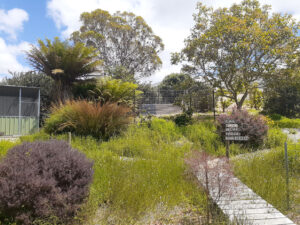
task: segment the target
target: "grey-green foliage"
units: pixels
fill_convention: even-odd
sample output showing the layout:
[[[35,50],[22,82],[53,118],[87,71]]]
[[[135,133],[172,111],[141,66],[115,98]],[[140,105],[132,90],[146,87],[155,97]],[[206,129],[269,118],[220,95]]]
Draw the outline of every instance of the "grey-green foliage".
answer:
[[[80,42],[96,48],[101,54],[98,55],[98,58],[103,61],[102,72],[106,75],[112,75],[119,79],[121,78],[131,82],[133,78],[149,76],[161,66],[162,62],[158,55],[164,48],[161,38],[154,34],[153,30],[151,28],[144,20],[141,16],[137,16],[132,13],[124,12],[117,12],[111,15],[109,12],[99,9],[97,9],[91,12],[86,12],[81,15],[80,19],[83,25],[81,26],[80,30],[73,33],[71,37],[75,42]]]

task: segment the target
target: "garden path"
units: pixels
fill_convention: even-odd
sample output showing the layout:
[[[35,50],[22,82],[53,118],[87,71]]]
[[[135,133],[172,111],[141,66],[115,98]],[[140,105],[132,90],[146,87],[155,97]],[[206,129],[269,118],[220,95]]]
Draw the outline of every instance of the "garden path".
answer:
[[[247,224],[260,225],[294,225],[296,224],[255,193],[227,170],[228,166],[225,165],[229,162],[223,159],[215,159],[208,162],[206,166],[199,166],[198,179],[207,189],[211,198],[228,217],[230,221],[245,225]]]

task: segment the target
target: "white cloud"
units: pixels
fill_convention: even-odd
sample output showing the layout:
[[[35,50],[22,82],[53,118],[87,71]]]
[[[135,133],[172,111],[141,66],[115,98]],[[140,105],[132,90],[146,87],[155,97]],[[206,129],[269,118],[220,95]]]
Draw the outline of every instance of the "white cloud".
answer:
[[[62,33],[64,37],[68,37],[72,32],[80,27],[80,23],[79,19],[81,12],[87,12],[92,11],[98,8],[114,12],[118,10],[129,10],[132,5],[134,5],[134,0],[105,0],[107,1],[99,0],[83,0],[85,1],[79,0],[52,0],[47,2],[48,15],[54,20],[56,25],[59,29],[63,29]]]
[[[10,71],[14,72],[15,71],[28,71],[29,69],[28,67],[24,66],[19,62],[18,61],[17,57],[23,55],[25,51],[29,50],[30,46],[29,43],[25,42],[21,42],[20,44],[16,45],[10,45],[5,42],[5,40],[0,37],[0,74],[3,75],[7,75],[9,70]]]
[[[170,65],[170,52],[179,51],[183,46],[184,39],[188,36],[193,25],[193,18],[192,16],[195,11],[197,0],[83,0],[48,0],[47,8],[48,10],[48,15],[55,21],[56,25],[62,32],[62,36],[67,37],[75,30],[77,30],[80,26],[79,17],[82,12],[95,10],[95,9],[99,8],[107,10],[111,13],[118,11],[130,11],[143,17],[149,25],[153,28],[154,32],[162,38],[165,45],[165,50],[161,55],[163,62],[163,66],[161,70],[154,74],[152,78],[153,82],[157,82],[163,79],[164,76],[172,72],[180,72],[180,67]],[[271,4],[274,12],[287,12],[292,14],[298,19],[300,19],[300,1],[290,0],[283,1],[281,0],[261,0],[261,4]],[[229,7],[234,3],[238,3],[242,0],[201,0],[204,4],[215,7]]]
[[[28,21],[29,17],[28,13],[22,9],[15,8],[7,11],[0,9],[0,32],[2,32],[8,34],[10,38],[15,39],[17,38],[17,32],[22,30],[23,28],[23,23],[26,21]]]

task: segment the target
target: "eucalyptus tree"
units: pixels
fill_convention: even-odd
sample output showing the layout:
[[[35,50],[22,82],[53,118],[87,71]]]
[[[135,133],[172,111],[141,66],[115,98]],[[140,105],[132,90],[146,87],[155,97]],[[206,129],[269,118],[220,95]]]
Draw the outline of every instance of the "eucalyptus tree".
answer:
[[[81,81],[84,77],[96,71],[101,62],[95,58],[97,54],[96,50],[94,48],[86,47],[81,43],[77,43],[73,44],[67,41],[60,41],[60,39],[56,37],[53,41],[46,39],[46,42],[38,39],[38,46],[32,45],[30,50],[27,53],[27,58],[29,62],[33,67],[37,71],[45,74],[53,79],[55,83],[56,92],[55,101],[64,101],[72,96],[71,91],[73,83],[77,81]]]
[[[176,64],[180,62],[183,63],[183,71],[202,77],[213,86],[218,88],[222,93],[223,96],[233,100],[239,109],[241,108],[250,91],[254,88],[255,83],[260,82],[271,77],[280,70],[286,66],[288,61],[293,61],[299,53],[299,38],[298,34],[299,24],[290,14],[270,13],[271,6],[266,5],[261,6],[257,0],[245,0],[239,4],[234,4],[229,8],[221,8],[215,9],[205,6],[199,2],[197,6],[197,12],[194,16],[195,24],[191,31],[190,35],[185,41],[185,46],[180,53],[172,53],[172,63]]]
[[[101,54],[98,55],[98,59],[103,61],[102,70],[102,74],[107,75],[111,75],[115,78],[131,81],[141,77],[147,77],[160,68],[162,64],[159,54],[164,48],[161,38],[157,36],[143,18],[127,12],[117,12],[111,15],[109,12],[99,9],[98,9],[89,13],[88,12],[82,13],[80,19],[83,25],[82,25],[79,31],[74,32],[71,36],[71,39],[78,43],[78,42],[83,43],[87,46],[91,46],[97,49]]]

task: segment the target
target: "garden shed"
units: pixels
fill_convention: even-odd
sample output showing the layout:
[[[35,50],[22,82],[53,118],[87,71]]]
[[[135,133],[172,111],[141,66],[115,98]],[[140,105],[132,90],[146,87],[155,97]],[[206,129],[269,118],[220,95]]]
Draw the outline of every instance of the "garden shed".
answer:
[[[38,131],[39,127],[40,105],[40,89],[33,87],[9,86],[0,86],[0,136],[6,136],[25,135],[33,133]]]

